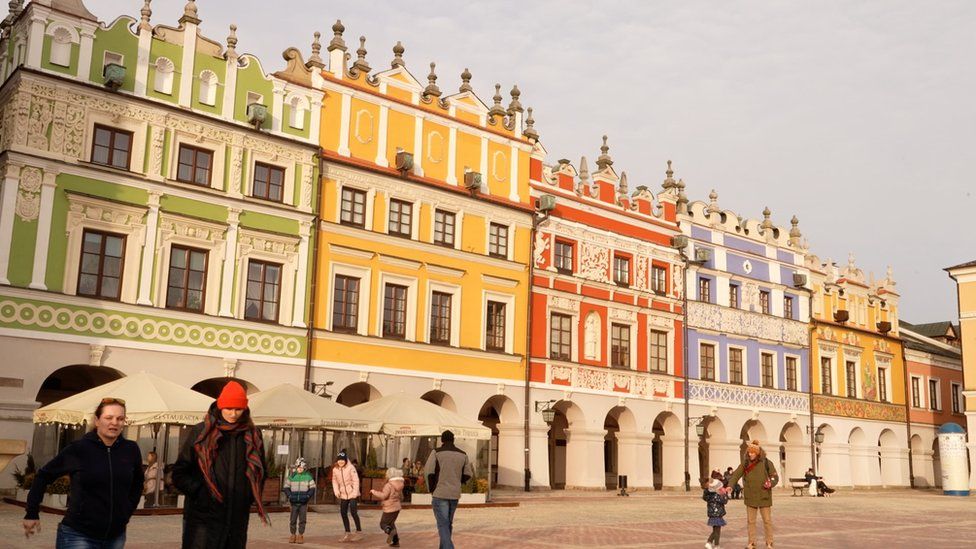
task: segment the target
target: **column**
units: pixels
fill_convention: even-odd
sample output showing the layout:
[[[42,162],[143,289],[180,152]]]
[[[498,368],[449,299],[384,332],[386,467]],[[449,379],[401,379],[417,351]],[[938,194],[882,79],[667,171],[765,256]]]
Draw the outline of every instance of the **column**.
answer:
[[[381,167],[388,167],[389,163],[387,157],[388,119],[389,107],[386,105],[380,105],[379,116],[377,142],[377,155],[374,162]],[[415,156],[415,162],[420,162],[423,160]]]
[[[653,437],[652,433],[621,433],[616,434],[618,449],[618,474],[628,476],[628,488],[636,488],[653,489],[652,452],[651,448]]]
[[[423,176],[424,172],[422,167],[423,151],[423,131],[424,115],[419,114],[415,116],[415,125],[414,148],[413,152],[414,156],[414,173],[418,176]]]
[[[742,440],[710,440],[708,442],[708,470],[704,471],[705,477],[709,474],[711,470],[718,469],[723,471],[729,467],[737,468],[742,461],[740,450],[741,449]],[[689,472],[691,476],[691,486],[695,487],[699,477],[702,473],[696,465],[697,461],[695,457],[697,453],[694,443],[689,450],[690,456]],[[775,463],[778,461],[774,455],[770,459]],[[689,440],[693,443],[696,439],[693,437]]]
[[[661,441],[662,443],[662,486],[664,489],[675,488],[681,488],[684,484],[684,440],[680,438],[673,438],[663,437]],[[697,448],[695,448],[694,456],[697,456]],[[697,462],[696,458],[693,462]]]
[[[869,446],[851,445],[850,450],[850,466],[851,482],[853,486],[858,487],[881,486],[881,481],[880,468],[878,462],[878,446]]]
[[[30,23],[30,33],[27,42],[28,51],[26,57],[26,65],[33,68],[39,68],[41,64],[42,52],[42,47],[45,35],[46,20],[44,16],[37,14],[34,9]]]
[[[566,430],[567,437],[566,456],[566,488],[605,489],[606,481],[603,465],[603,454],[605,435],[605,431],[571,427]]]
[[[497,426],[498,430],[498,474],[497,485],[506,487],[519,488],[524,487],[524,427],[522,423],[515,422],[513,423],[501,423]]]
[[[0,284],[9,284],[7,277],[9,266],[11,241],[19,181],[20,167],[7,164],[2,190],[0,194]]]
[[[351,99],[352,97],[350,93],[342,93],[340,117],[340,125],[339,146],[337,150],[339,155],[349,157],[351,154],[349,147],[350,119],[351,115]]]
[[[315,143],[318,143],[320,138],[320,128],[322,112],[322,100],[320,96],[314,97],[311,102],[310,131],[310,140]]]
[[[549,426],[545,424],[530,424],[529,431],[530,467],[531,474],[530,483],[530,490],[551,490],[551,483],[549,467]],[[521,458],[524,464],[524,457]]]
[[[194,60],[196,49],[196,45],[198,38],[198,28],[199,20],[189,16],[185,15],[179,20],[184,26],[182,56],[180,71],[180,84],[178,101],[180,106],[185,107],[190,107],[192,92],[192,85],[195,79],[195,69]]]
[[[519,167],[519,150],[516,145],[512,145],[510,154],[511,158],[510,188],[509,199],[514,202],[520,202],[518,182]]]
[[[832,487],[836,486],[853,487],[854,485],[851,472],[851,465],[852,459],[848,445],[844,444],[828,444],[826,443],[821,445],[819,463],[817,471],[818,475],[823,477],[826,484]]]
[[[151,297],[151,287],[156,247],[157,231],[161,193],[154,191],[149,191],[149,212],[147,216],[146,237],[142,257],[139,282],[139,291],[137,303],[141,305],[153,305]]]
[[[90,73],[92,62],[94,36],[94,29],[84,26],[81,30],[80,35],[79,58],[77,72],[77,78],[84,80],[88,80]]]
[[[139,30],[137,55],[135,71],[134,88],[134,94],[138,96],[142,96],[146,94],[147,89],[152,32],[151,24],[144,27],[140,26]]]
[[[226,119],[232,120],[234,117],[234,113],[236,94],[236,85],[239,66],[238,57],[235,50],[233,53],[228,52],[226,62],[226,74],[223,89],[222,116]],[[313,133],[313,138],[317,139],[317,135]]]
[[[889,447],[884,447],[880,449],[881,459],[881,482],[882,486],[889,487],[896,486],[900,487],[909,486],[908,462],[909,458],[909,451],[907,448]]]
[[[789,478],[796,478],[803,477],[807,469],[812,467],[811,460],[810,446],[807,444],[785,444],[786,454],[786,464],[785,471],[781,471],[781,477],[784,482]]]
[[[934,451],[922,449],[920,450],[913,450],[911,454],[914,476],[914,482],[915,486],[920,488],[927,487],[934,487],[938,485],[934,469]]]
[[[457,145],[457,128],[455,125],[451,125],[449,129],[447,174],[446,181],[449,184],[456,184],[458,183],[456,175]]]
[[[307,221],[300,221],[300,240],[298,254],[298,260],[296,280],[296,286],[294,294],[294,301],[292,325],[296,327],[305,328],[306,324],[304,319],[306,307],[306,290],[308,282],[307,278],[309,257],[309,240],[311,227],[311,223]]]
[[[973,410],[976,406],[973,402],[976,399],[976,395],[972,395],[968,389],[964,393],[967,409],[966,413],[967,419],[967,425],[968,441],[966,445],[968,449],[970,478],[969,476],[969,489],[976,492],[976,411]],[[0,276],[4,275],[5,271],[0,271]]]
[[[272,121],[271,130],[275,132],[280,132],[282,127],[283,108],[285,91],[284,86],[285,86],[284,82],[277,81],[273,81],[272,112]]]
[[[228,213],[228,227],[226,235],[224,261],[222,277],[220,305],[219,316],[228,317],[233,317],[233,309],[232,304],[234,275],[237,259],[237,240],[239,221],[239,217],[241,210],[237,208],[229,208]]]
[[[57,174],[49,171],[45,171],[41,187],[40,204],[32,276],[32,280],[29,287],[33,289],[46,290],[45,280],[54,200]]]
[[[478,171],[482,174],[486,185],[489,178],[488,149],[489,140],[487,136],[482,136],[480,142],[480,161]]]

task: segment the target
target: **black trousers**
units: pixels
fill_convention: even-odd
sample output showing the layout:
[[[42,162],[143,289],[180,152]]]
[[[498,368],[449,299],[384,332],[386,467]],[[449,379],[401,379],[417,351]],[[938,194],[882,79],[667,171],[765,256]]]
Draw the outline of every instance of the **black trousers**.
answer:
[[[384,512],[381,517],[380,527],[383,532],[393,536],[396,538],[398,534],[395,524],[399,511],[392,512]]]
[[[706,541],[716,546],[720,545],[721,526],[712,526],[712,532]]]
[[[351,514],[355,523],[357,533],[362,531],[360,519],[357,508],[357,500],[353,499],[347,500],[343,498],[340,502],[340,512],[345,532],[350,532],[350,525],[348,515]]]

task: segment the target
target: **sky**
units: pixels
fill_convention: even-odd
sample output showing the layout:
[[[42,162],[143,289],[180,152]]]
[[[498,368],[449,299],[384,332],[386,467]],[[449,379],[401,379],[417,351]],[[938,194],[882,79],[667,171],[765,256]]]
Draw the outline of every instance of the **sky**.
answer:
[[[630,185],[659,189],[668,158],[674,161],[675,176],[684,179],[690,200],[705,200],[714,188],[721,207],[757,219],[766,205],[781,228],[795,214],[812,253],[844,265],[853,251],[858,267],[881,278],[891,264],[901,298],[901,319],[916,323],[957,319],[955,286],[942,268],[976,259],[976,234],[972,221],[976,185],[976,2],[943,0],[928,2],[889,0],[855,2],[699,1],[680,2],[607,0],[592,2],[562,0],[435,2],[280,0],[271,11],[266,0],[201,0],[197,2],[204,35],[224,42],[230,22],[238,25],[238,51],[258,55],[268,73],[285,68],[281,52],[294,45],[308,57],[313,32],[320,31],[327,46],[335,19],[342,19],[350,52],[357,48],[359,35],[366,36],[367,59],[375,70],[388,68],[395,42],[403,41],[407,69],[425,83],[431,60],[437,63],[438,84],[445,93],[458,89],[461,71],[469,67],[475,92],[489,103],[497,81],[505,93],[517,83],[523,105],[531,107],[551,164],[562,158],[596,160],[602,135],[607,134],[615,169],[627,172]],[[125,13],[138,18],[142,0],[86,0],[87,7],[106,23]],[[153,0],[153,24],[175,24],[186,3],[182,0]]]

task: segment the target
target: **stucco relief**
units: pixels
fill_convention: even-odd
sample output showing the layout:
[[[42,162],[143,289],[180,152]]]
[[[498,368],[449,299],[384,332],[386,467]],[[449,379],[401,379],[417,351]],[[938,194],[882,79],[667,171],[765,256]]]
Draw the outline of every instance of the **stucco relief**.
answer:
[[[637,313],[635,311],[613,307],[608,308],[608,315],[611,320],[615,320],[627,322],[636,322]]]
[[[635,273],[634,288],[639,291],[643,291],[648,289],[647,278],[649,259],[648,257],[639,255],[636,259],[636,268]]]
[[[545,254],[549,251],[551,240],[551,234],[536,230],[534,248],[534,260],[536,268],[542,268],[545,263]]]
[[[683,289],[684,285],[683,282],[684,278],[683,268],[674,264],[672,271],[672,293],[678,299],[683,299]]]
[[[149,175],[158,176],[162,175],[165,133],[161,127],[155,126],[151,129],[150,148],[150,171]]]
[[[302,199],[301,203],[304,208],[312,208],[312,194],[313,190],[312,177],[312,166],[308,165],[301,165],[302,173],[302,191],[301,193]]]
[[[610,249],[583,242],[585,243],[581,243],[580,271],[579,275],[584,278],[601,282],[609,283],[610,281],[608,274],[610,261]]]
[[[584,358],[591,360],[598,360],[600,355],[601,320],[597,312],[590,312],[586,318],[584,332]]]
[[[746,406],[753,408],[806,412],[810,409],[808,394],[773,390],[747,386],[698,381],[690,381],[689,386],[689,399],[711,403],[722,403]]]
[[[548,301],[549,308],[566,311],[571,311],[577,313],[579,312],[580,301],[576,299],[572,299],[558,296],[549,296]]]
[[[759,294],[760,290],[758,285],[754,282],[747,282],[743,285],[743,289],[741,297],[741,307],[747,311],[760,312],[760,298]]]
[[[904,422],[906,413],[904,405],[896,405],[820,395],[814,395],[812,403],[813,412],[817,414],[823,414],[843,417]]]
[[[40,196],[42,177],[42,171],[34,167],[25,167],[21,169],[19,187],[15,209],[15,214],[24,221],[29,222],[34,221],[38,218],[40,209]]]
[[[729,308],[701,302],[688,302],[688,321],[690,326],[698,327],[723,333],[733,333],[773,341],[779,341],[804,346],[808,344],[806,324],[801,322]]]
[[[599,367],[548,365],[548,379],[551,384],[569,386],[576,388],[619,393],[625,393],[636,396],[647,396],[665,397],[674,396],[674,382],[672,378],[639,372],[612,370]]]

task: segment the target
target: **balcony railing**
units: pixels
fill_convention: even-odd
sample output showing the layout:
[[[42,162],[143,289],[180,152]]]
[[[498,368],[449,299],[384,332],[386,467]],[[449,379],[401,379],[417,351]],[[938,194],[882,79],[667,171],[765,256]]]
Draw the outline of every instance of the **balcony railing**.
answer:
[[[560,364],[546,363],[546,383],[576,388],[629,394],[640,396],[674,397],[675,378],[667,375],[602,367],[595,367],[572,364]]]
[[[804,393],[771,389],[742,385],[694,380],[689,380],[689,400],[721,404],[730,404],[762,409],[797,412],[809,412],[809,396]]]
[[[733,334],[805,346],[809,345],[808,324],[794,320],[696,301],[688,301],[688,323],[690,327],[698,327],[728,334]]]
[[[903,422],[907,419],[904,405],[876,402],[824,395],[813,395],[812,407],[815,414],[864,419]]]

